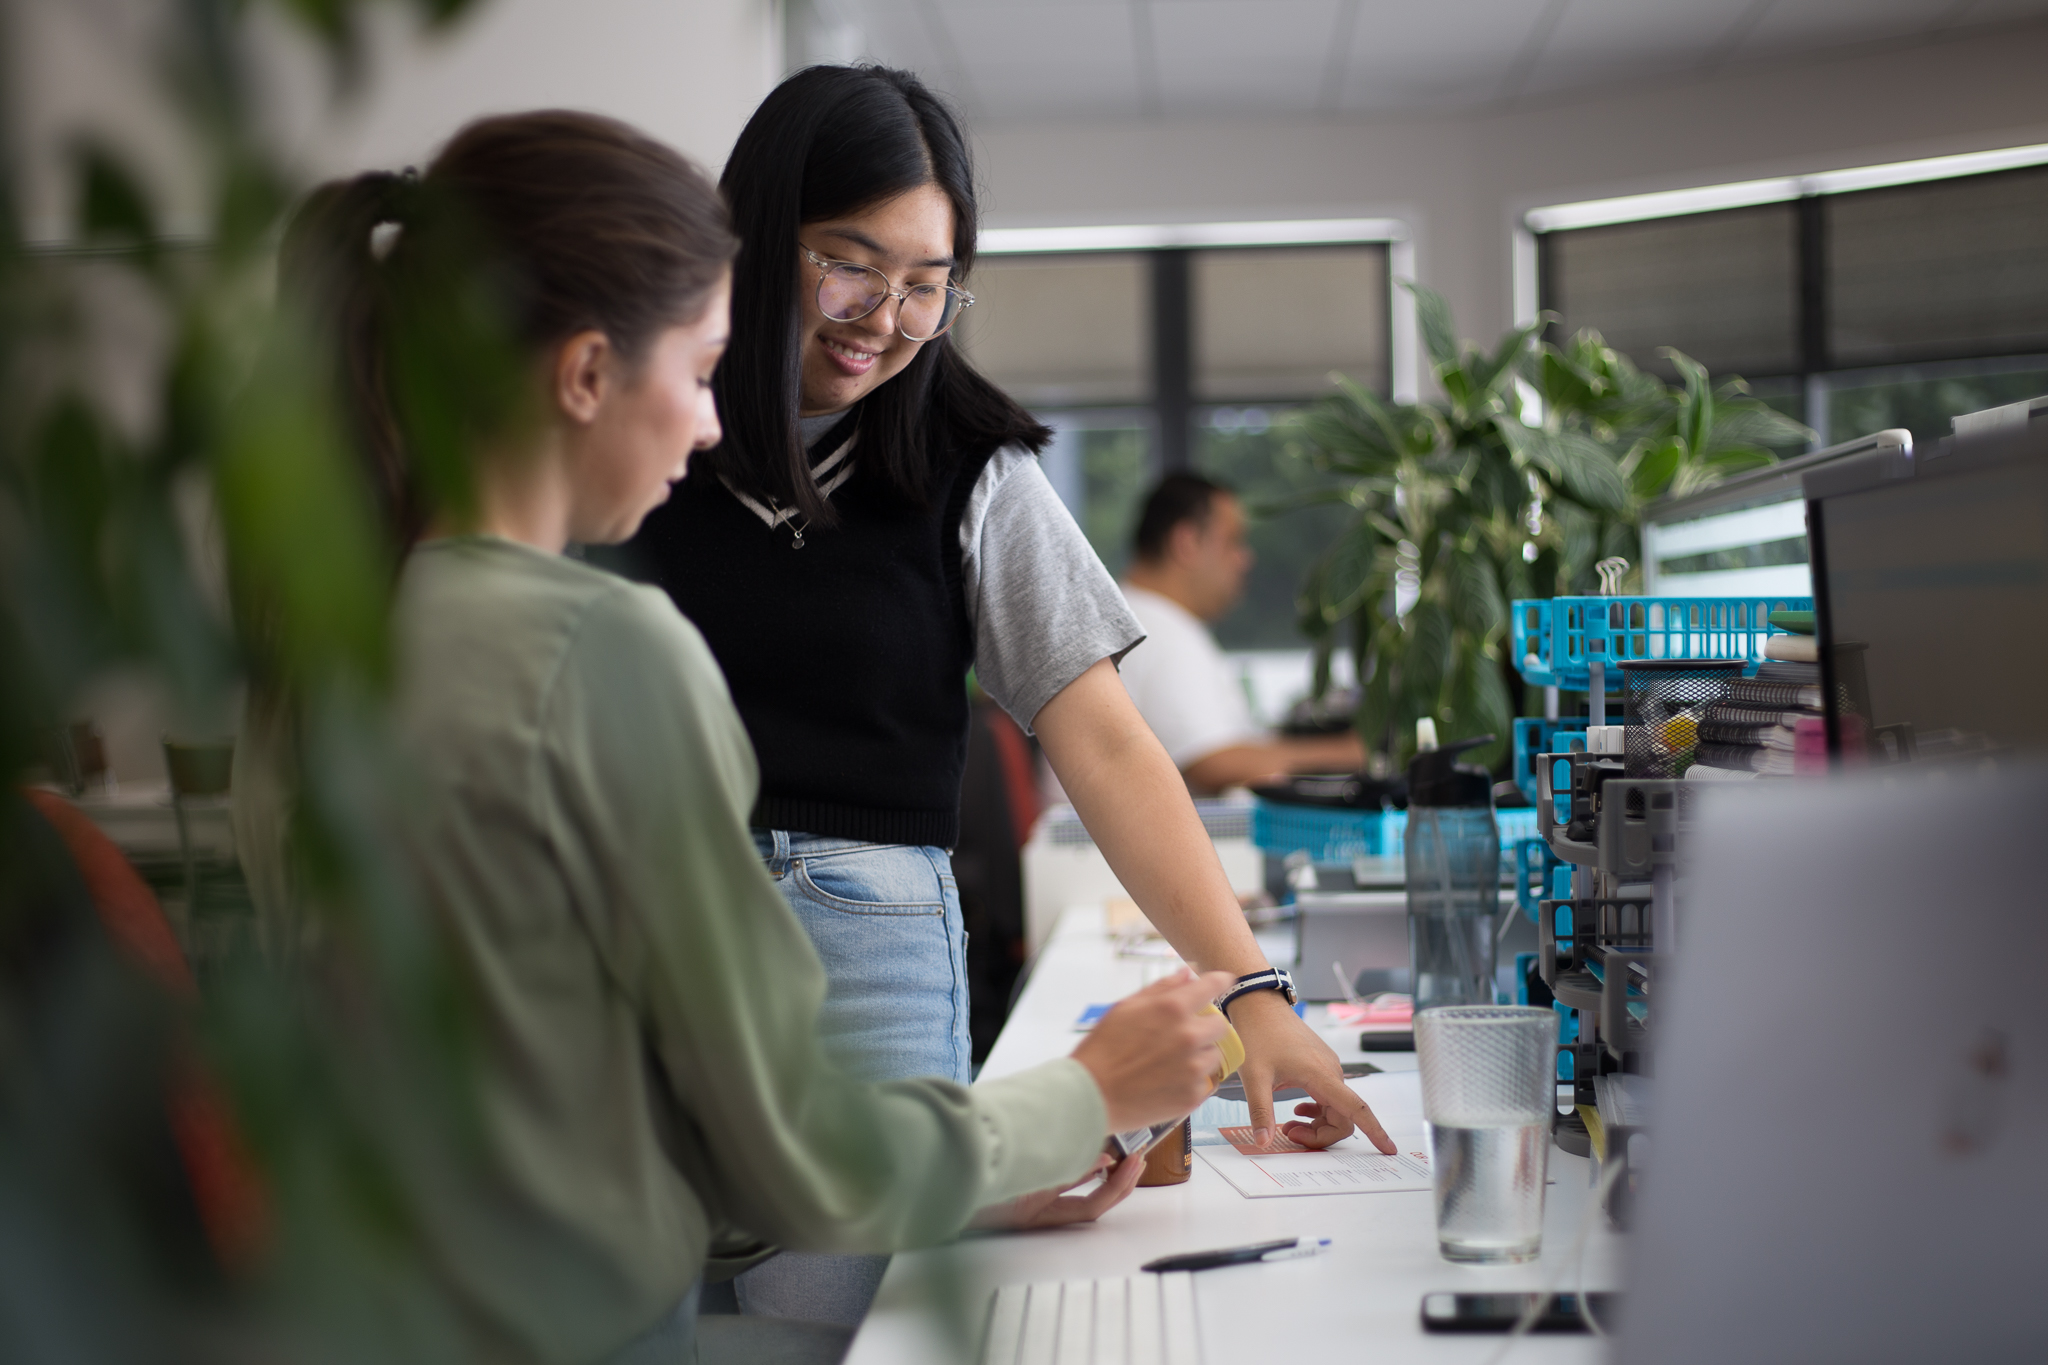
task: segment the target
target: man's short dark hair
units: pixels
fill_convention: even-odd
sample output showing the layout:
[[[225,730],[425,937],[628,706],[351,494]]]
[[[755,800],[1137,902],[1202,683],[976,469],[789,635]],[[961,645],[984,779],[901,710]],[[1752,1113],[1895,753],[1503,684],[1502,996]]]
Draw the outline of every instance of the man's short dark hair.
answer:
[[[1195,474],[1176,472],[1163,477],[1146,498],[1134,537],[1135,554],[1142,561],[1156,561],[1163,558],[1174,529],[1184,523],[1193,523],[1198,527],[1205,526],[1213,511],[1217,495],[1235,493],[1229,486]]]

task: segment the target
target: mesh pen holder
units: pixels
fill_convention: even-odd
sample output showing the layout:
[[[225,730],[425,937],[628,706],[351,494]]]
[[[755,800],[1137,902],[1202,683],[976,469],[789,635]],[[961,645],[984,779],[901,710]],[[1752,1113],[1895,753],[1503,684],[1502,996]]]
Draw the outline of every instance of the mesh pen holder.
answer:
[[[1625,661],[1620,665],[1625,696],[1625,768],[1628,778],[1680,778],[1692,764],[1699,729],[1708,708],[1724,696],[1730,683],[1742,677],[1745,661],[1737,659],[1705,660],[1666,660]]]

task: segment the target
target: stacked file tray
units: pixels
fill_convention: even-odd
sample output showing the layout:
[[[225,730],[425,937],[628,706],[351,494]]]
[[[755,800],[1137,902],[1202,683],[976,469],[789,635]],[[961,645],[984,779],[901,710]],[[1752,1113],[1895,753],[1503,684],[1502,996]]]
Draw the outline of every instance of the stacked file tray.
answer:
[[[1521,716],[1513,721],[1512,738],[1513,780],[1532,804],[1536,799],[1535,764],[1540,756],[1546,754],[1583,751],[1586,747],[1586,723],[1583,719],[1563,720]]]
[[[1583,690],[1590,686],[1590,665],[1597,662],[1606,667],[1606,690],[1618,690],[1621,680],[1615,664],[1640,659],[1742,659],[1753,674],[1769,637],[1782,632],[1768,623],[1772,611],[1812,611],[1811,597],[1732,598],[1678,597],[1564,597],[1513,601],[1511,615],[1514,656],[1521,676],[1531,685]]]
[[[1561,1029],[1559,1077],[1572,1083],[1577,1112],[1557,1125],[1556,1141],[1567,1150],[1626,1161],[1624,1150],[1611,1141],[1595,1151],[1605,1115],[1598,1098],[1620,1078],[1645,1088],[1652,1073],[1659,941],[1670,933],[1673,880],[1684,815],[1699,786],[1680,779],[1630,777],[1622,755],[1566,751],[1534,756],[1539,828],[1548,853],[1572,870],[1553,874],[1553,893],[1537,903],[1538,942],[1537,975],[1569,1022]],[[1625,1210],[1610,1205],[1609,1213],[1620,1223]]]

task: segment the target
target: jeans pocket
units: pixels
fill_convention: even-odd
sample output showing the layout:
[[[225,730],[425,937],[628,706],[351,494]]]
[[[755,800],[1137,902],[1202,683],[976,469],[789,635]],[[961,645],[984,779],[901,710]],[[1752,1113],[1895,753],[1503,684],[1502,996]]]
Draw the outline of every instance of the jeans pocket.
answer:
[[[848,914],[895,916],[942,916],[946,910],[944,889],[931,858],[923,850],[907,846],[877,846],[796,858],[792,871],[801,893],[822,906]]]

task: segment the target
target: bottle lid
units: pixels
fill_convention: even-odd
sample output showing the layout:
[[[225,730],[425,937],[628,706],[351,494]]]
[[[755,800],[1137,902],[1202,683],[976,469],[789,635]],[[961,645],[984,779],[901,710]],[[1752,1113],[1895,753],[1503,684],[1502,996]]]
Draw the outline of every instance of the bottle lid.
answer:
[[[1493,743],[1496,737],[1490,734],[1459,741],[1417,754],[1408,767],[1409,807],[1492,807],[1492,776],[1484,767],[1456,764],[1456,757],[1464,751]]]

